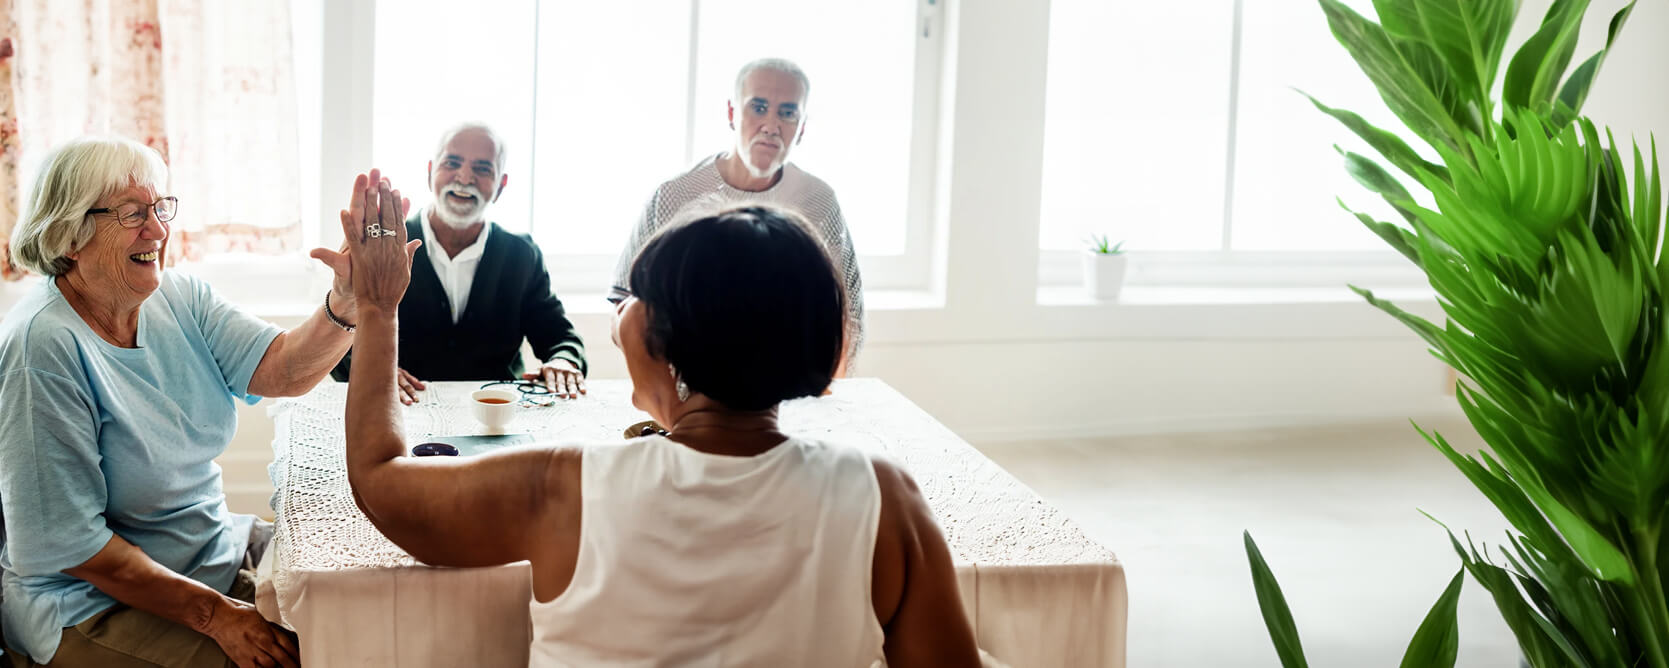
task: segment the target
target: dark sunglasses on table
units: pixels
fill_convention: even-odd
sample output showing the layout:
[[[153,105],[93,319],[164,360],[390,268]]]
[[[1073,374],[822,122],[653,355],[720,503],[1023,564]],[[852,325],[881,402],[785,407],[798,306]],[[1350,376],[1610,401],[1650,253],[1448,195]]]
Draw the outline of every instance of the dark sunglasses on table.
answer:
[[[111,208],[105,207],[89,209],[86,215],[105,214],[110,214],[114,216],[119,224],[125,228],[135,228],[143,226],[148,218],[146,205],[127,204],[119,207]],[[158,222],[169,223],[176,216],[178,205],[178,197],[168,196],[159,199],[148,206],[149,211],[154,214]]]

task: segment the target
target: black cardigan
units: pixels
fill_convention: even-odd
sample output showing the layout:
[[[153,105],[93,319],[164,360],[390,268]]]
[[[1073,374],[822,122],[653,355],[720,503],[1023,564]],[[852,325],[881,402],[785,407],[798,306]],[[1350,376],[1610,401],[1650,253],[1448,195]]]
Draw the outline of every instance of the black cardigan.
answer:
[[[552,292],[542,253],[529,235],[512,234],[492,222],[463,314],[454,325],[449,300],[428,258],[428,248],[420,248],[413,261],[410,284],[399,306],[398,365],[422,381],[481,380],[520,378],[524,370],[520,349],[524,336],[538,359],[547,362],[556,357],[570,361],[585,374],[588,370],[583,343],[559,299]],[[406,221],[409,239],[423,239],[421,211]],[[351,361],[351,351],[332,371],[333,378],[346,382]]]

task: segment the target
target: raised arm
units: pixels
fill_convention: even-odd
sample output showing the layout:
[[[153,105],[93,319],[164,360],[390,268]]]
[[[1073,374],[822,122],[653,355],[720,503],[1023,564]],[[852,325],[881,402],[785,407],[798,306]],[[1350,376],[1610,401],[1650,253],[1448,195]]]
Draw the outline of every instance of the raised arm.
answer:
[[[353,340],[351,334],[329,321],[322,305],[299,326],[279,334],[272,342],[250,380],[249,394],[268,397],[296,396],[308,392],[329,373],[348,350]],[[350,324],[356,319],[353,298],[340,295],[334,287],[330,292],[330,308],[337,317]]]
[[[347,367],[351,362],[343,357],[349,350],[354,337],[344,328],[358,323],[357,300],[353,290],[351,253],[346,238],[339,251],[315,248],[310,255],[330,268],[334,275],[332,287],[319,307],[301,325],[280,334],[271,343],[250,381],[249,394],[276,397],[300,395],[309,391],[337,366]],[[403,213],[409,206],[409,201],[401,200],[399,210]],[[352,197],[359,197],[357,188]]]
[[[949,548],[919,488],[908,474],[886,460],[873,461],[882,501],[876,545],[873,589],[876,613],[886,635],[884,647],[888,668],[965,667],[981,665],[972,629],[965,615]]]
[[[397,307],[408,282],[412,256],[420,242],[407,242],[395,191],[362,175],[356,185],[364,194],[341,216],[356,266],[353,276],[354,290],[359,297],[359,318],[345,414],[348,476],[357,504],[387,538],[427,564],[465,567],[491,565],[533,558],[542,548],[567,537],[577,540],[577,521],[568,526],[564,509],[578,509],[579,451],[544,448],[519,449],[477,457],[406,457],[396,386]],[[396,234],[373,237],[366,231],[373,223]]]

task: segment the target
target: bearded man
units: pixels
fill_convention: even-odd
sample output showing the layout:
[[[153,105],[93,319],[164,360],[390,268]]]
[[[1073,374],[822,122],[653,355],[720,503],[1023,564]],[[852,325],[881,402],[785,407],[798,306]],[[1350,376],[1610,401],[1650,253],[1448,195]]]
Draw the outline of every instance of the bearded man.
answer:
[[[501,195],[510,178],[503,170],[505,149],[502,140],[486,125],[466,122],[443,133],[427,172],[434,202],[406,220],[408,238],[424,240],[412,263],[410,284],[399,306],[398,386],[403,404],[418,402],[427,381],[535,379],[559,397],[572,398],[585,392],[584,379],[588,369],[583,342],[552,289],[543,254],[528,234],[513,234],[486,218],[487,207]],[[525,372],[520,349],[525,338],[542,366]],[[352,353],[333,370],[333,377],[346,381]]]
[[[633,261],[644,244],[669,222],[744,201],[758,201],[794,210],[806,219],[823,241],[847,289],[849,306],[846,348],[839,375],[846,375],[861,344],[864,318],[862,284],[852,240],[831,186],[788,161],[790,150],[805,134],[810,81],[800,67],[786,59],[768,58],[746,63],[737,74],[733,98],[727,102],[727,116],[735,136],[732,149],[707,157],[689,171],[660,185],[650,198],[619,259],[609,299],[617,303],[628,296],[627,279]]]

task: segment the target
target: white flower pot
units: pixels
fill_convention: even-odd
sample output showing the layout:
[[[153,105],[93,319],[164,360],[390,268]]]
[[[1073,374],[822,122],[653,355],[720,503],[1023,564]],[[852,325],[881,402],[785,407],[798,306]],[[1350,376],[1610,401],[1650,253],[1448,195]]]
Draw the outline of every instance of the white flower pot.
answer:
[[[1085,281],[1090,298],[1100,301],[1114,301],[1118,298],[1125,276],[1127,265],[1127,254],[1106,254],[1086,251],[1083,257],[1083,265]]]

